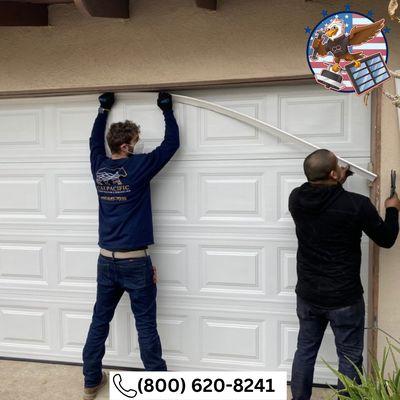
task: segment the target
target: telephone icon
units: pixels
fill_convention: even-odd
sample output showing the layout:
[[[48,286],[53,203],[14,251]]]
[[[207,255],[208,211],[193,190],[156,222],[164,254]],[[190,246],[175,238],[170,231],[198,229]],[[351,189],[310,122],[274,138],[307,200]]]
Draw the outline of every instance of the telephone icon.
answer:
[[[129,398],[133,398],[136,397],[137,393],[137,391],[133,389],[125,389],[122,385],[122,378],[120,374],[115,374],[113,377],[113,383],[120,393]]]

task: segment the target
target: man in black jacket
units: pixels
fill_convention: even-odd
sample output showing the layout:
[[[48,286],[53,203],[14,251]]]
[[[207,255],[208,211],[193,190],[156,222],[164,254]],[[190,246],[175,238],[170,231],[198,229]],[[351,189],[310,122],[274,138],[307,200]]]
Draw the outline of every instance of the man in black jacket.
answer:
[[[362,286],[360,277],[361,251],[360,244],[363,231],[380,247],[391,248],[395,242],[399,231],[398,214],[400,203],[397,194],[385,200],[386,214],[384,222],[368,197],[347,191],[342,186],[349,174],[348,168],[339,167],[337,157],[329,151],[321,149],[312,153],[304,160],[304,170],[308,182],[293,190],[289,198],[289,210],[294,220],[298,239],[297,268],[298,281],[296,286],[297,302],[297,313],[300,324],[297,348],[292,367],[291,389],[294,400],[309,400],[311,396],[315,361],[326,327],[329,322],[333,331],[339,360],[339,371],[358,382],[357,374],[349,359],[359,368],[362,368],[365,309]],[[344,388],[339,381],[339,389]]]

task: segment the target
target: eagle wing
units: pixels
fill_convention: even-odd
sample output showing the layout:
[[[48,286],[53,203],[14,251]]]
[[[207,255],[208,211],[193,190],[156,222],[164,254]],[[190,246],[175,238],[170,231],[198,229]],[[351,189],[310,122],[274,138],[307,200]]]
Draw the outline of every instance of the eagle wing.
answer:
[[[359,45],[368,41],[374,38],[384,26],[385,21],[386,20],[383,19],[367,25],[362,25],[354,26],[351,30],[349,36],[349,45]]]
[[[327,52],[324,45],[323,46],[322,41],[323,40],[315,38],[312,44],[313,49],[321,56],[323,56],[327,55]]]

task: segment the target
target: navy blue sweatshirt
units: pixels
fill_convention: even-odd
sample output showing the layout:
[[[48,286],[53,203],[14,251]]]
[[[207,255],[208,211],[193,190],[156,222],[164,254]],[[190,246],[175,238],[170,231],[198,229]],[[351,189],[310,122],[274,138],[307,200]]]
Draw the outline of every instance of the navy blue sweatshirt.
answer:
[[[131,157],[114,160],[106,156],[105,145],[105,132],[107,117],[107,113],[98,114],[95,120],[90,139],[90,158],[92,175],[95,181],[99,202],[99,246],[110,251],[128,251],[133,249],[142,248],[154,243],[150,190],[150,180],[167,164],[179,147],[179,129],[172,111],[166,111],[164,115],[165,123],[165,136],[163,141],[158,147],[148,154],[136,154]]]
[[[296,225],[296,232],[298,240],[297,265],[298,282],[296,288],[296,293],[305,300],[318,306],[330,308],[344,307],[353,304],[362,296],[363,290],[360,277],[361,253],[360,243],[363,231],[379,246],[389,248],[395,243],[399,231],[398,210],[392,207],[386,209],[385,221],[381,218],[368,197],[347,191],[339,184],[332,186],[314,186],[309,183],[305,184],[293,190],[289,198],[289,209]]]

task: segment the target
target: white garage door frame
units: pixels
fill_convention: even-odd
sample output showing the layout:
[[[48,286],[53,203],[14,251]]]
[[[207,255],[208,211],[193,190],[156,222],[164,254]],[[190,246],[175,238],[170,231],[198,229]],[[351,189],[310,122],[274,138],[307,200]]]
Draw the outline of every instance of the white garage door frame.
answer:
[[[78,95],[96,93],[106,90],[111,90],[117,92],[129,92],[141,90],[162,90],[161,86],[141,87],[133,86],[113,87],[87,89],[74,89],[50,91],[9,92],[0,94],[0,98],[36,97],[62,95]],[[379,267],[378,263],[379,259],[379,249],[374,245],[370,243],[369,250],[369,297],[368,305],[369,315],[369,327],[373,324],[377,317],[377,311]],[[379,171],[380,167],[380,110],[381,94],[379,90],[372,94],[371,98],[372,102],[371,109],[371,160],[375,171]],[[257,80],[253,82],[245,81],[237,81],[226,84],[222,82],[217,84],[187,84],[178,86],[170,85],[167,89],[171,91],[194,88],[198,89],[201,88],[208,89],[226,87],[248,87],[250,82],[258,86],[265,86],[269,84],[275,85],[284,83],[290,85],[296,85],[306,83],[315,84],[313,80],[300,77],[297,79],[294,77],[286,81],[278,80],[274,81],[266,80]],[[379,177],[371,187],[371,198],[376,205],[379,199]],[[368,347],[372,352],[372,354],[376,354],[376,335],[374,331],[370,331],[368,338]]]

